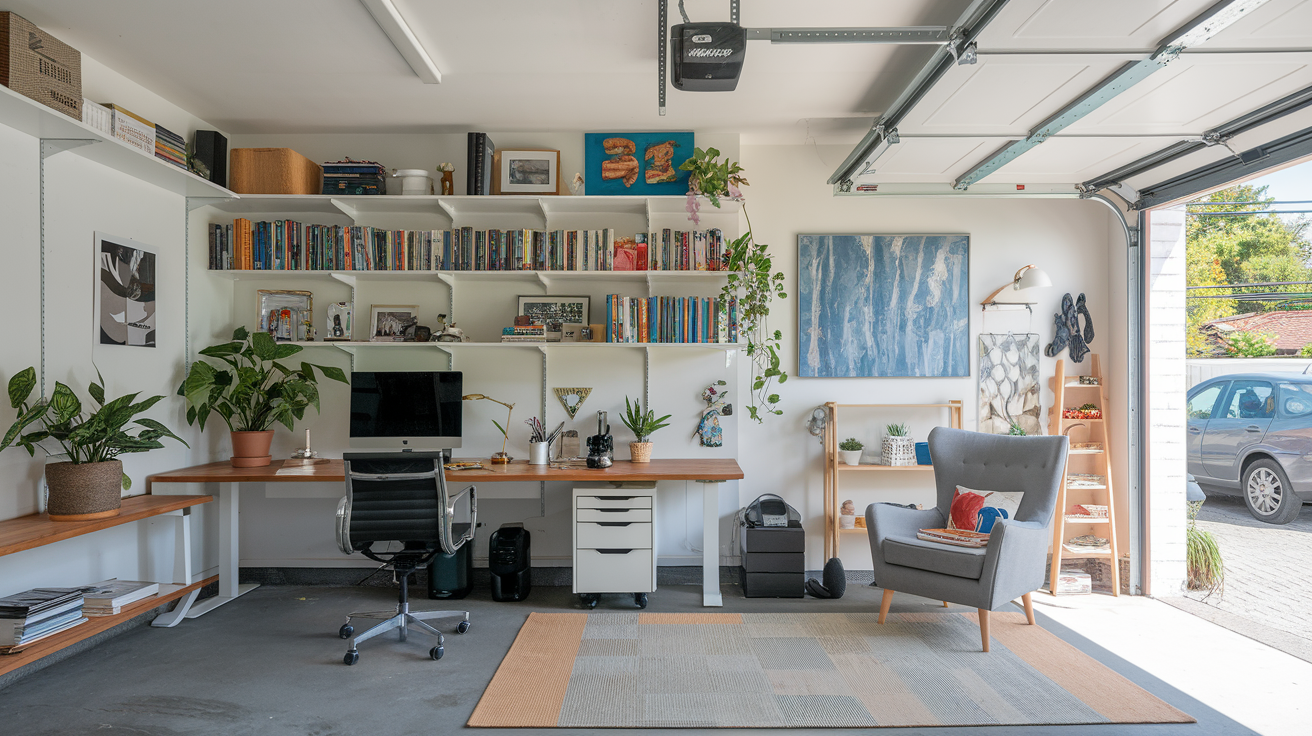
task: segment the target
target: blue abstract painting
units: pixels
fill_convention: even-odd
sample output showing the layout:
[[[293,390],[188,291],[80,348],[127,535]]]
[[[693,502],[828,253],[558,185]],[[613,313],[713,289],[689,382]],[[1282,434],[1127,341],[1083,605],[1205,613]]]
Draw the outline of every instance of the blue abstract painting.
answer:
[[[798,375],[805,377],[968,377],[970,373],[969,308],[969,235],[798,235]]]

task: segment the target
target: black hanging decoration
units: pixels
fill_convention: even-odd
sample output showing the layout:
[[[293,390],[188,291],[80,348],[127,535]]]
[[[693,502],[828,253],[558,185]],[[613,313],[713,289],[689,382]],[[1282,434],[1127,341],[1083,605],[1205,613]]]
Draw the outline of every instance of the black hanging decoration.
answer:
[[[1054,315],[1055,331],[1054,339],[1045,349],[1045,356],[1054,357],[1064,349],[1068,349],[1071,360],[1075,363],[1081,363],[1090,350],[1088,344],[1092,342],[1095,335],[1091,317],[1086,305],[1085,295],[1081,293],[1077,300],[1072,300],[1071,294],[1067,293],[1062,297],[1062,310]],[[1083,328],[1079,325],[1083,316]]]

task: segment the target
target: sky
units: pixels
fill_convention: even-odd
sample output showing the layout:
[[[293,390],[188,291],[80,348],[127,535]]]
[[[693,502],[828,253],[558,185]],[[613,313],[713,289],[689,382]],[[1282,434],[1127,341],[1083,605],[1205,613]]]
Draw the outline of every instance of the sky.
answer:
[[[1254,185],[1265,185],[1269,186],[1267,194],[1279,201],[1312,201],[1312,160],[1268,175],[1262,176],[1248,182]],[[1312,210],[1312,204],[1299,205],[1278,206],[1274,209],[1299,209]]]

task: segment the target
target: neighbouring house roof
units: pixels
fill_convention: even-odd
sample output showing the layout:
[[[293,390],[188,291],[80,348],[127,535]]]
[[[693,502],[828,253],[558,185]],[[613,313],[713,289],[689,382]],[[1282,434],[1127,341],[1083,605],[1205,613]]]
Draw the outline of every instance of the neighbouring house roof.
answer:
[[[1247,332],[1268,333],[1275,337],[1278,354],[1296,354],[1305,345],[1312,343],[1312,310],[1291,310],[1239,315],[1212,320],[1204,323],[1204,328],[1211,328],[1219,336],[1223,338],[1226,334],[1236,332]]]

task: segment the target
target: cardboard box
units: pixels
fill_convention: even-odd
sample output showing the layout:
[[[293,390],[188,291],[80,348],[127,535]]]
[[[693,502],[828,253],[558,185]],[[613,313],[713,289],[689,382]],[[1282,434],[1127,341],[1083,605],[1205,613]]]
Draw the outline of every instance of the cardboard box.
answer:
[[[0,13],[0,83],[18,93],[80,121],[82,97],[80,53],[16,14],[6,11]]]
[[[238,148],[231,151],[229,174],[229,189],[240,194],[279,194],[316,195],[322,192],[322,166],[288,148]]]

